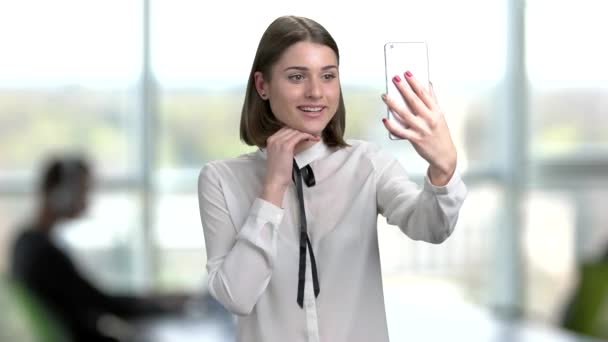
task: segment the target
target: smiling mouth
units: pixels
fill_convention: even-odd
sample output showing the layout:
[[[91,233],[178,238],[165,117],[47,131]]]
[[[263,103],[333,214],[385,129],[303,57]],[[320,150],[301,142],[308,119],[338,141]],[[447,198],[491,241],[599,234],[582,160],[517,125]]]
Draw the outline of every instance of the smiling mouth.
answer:
[[[326,107],[322,106],[299,106],[298,109],[303,112],[304,112],[305,115],[310,116],[316,116],[320,115],[323,110]]]

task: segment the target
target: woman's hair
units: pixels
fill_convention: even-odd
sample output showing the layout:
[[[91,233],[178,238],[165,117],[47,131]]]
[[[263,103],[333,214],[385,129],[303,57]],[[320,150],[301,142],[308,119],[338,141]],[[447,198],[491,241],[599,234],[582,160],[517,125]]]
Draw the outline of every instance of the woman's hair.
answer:
[[[240,132],[241,141],[249,145],[255,145],[261,148],[266,147],[267,139],[284,125],[272,113],[269,102],[262,99],[256,91],[254,75],[257,70],[261,72],[265,80],[271,80],[271,69],[287,49],[296,43],[304,41],[315,43],[330,47],[335,53],[339,64],[339,52],[337,44],[327,30],[318,23],[308,18],[293,16],[282,16],[273,21],[265,31],[259,43],[248,80],[244,102],[241,113]],[[340,88],[339,104],[335,114],[322,133],[323,141],[329,146],[345,147],[349,145],[343,139],[345,127],[345,108],[341,89]]]

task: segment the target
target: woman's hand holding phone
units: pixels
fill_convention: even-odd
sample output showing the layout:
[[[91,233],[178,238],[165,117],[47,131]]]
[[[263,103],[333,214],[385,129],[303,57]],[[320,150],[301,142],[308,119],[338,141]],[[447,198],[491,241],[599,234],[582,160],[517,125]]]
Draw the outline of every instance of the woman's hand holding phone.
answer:
[[[411,72],[407,71],[403,76],[405,80],[399,75],[395,75],[392,80],[411,112],[399,100],[383,94],[382,98],[391,112],[403,122],[404,126],[394,120],[384,118],[383,122],[388,131],[393,135],[410,141],[419,155],[430,163],[428,175],[432,183],[439,186],[444,185],[451,179],[456,167],[457,153],[444,115],[439,107],[432,85],[429,81],[428,92]]]
[[[288,127],[283,127],[267,139],[267,144],[266,148],[267,156],[267,169],[263,191],[261,198],[276,205],[281,208],[284,193],[292,181],[293,161],[296,149],[300,143],[308,141],[319,141],[320,137],[307,133],[302,132]]]

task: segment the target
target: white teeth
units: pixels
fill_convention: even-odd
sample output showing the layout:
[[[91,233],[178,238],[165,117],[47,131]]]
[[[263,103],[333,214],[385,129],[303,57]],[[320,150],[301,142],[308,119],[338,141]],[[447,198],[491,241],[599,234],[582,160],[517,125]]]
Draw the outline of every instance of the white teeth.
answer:
[[[321,110],[322,110],[323,107],[300,107],[301,110],[309,112],[317,112]]]

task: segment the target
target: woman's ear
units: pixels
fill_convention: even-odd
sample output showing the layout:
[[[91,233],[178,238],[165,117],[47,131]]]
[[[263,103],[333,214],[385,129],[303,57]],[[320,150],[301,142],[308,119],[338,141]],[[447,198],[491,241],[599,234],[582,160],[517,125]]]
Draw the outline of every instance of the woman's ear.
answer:
[[[254,74],[254,83],[257,91],[259,95],[263,100],[268,100],[267,84],[264,79],[262,72],[258,71],[257,70]]]

